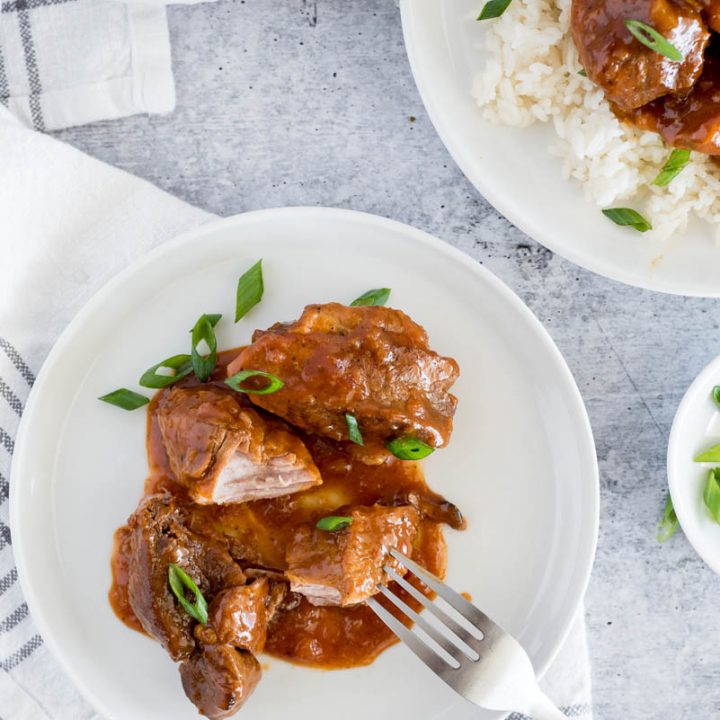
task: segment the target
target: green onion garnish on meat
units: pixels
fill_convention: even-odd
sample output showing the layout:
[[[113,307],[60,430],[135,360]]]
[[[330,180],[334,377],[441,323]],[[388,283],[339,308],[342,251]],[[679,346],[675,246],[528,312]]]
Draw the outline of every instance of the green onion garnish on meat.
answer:
[[[671,153],[664,165],[661,171],[654,180],[652,184],[661,187],[665,187],[683,170],[690,160],[691,151],[684,149],[674,149]]]
[[[274,375],[266,372],[253,370],[242,370],[231,377],[225,380],[226,384],[238,392],[249,394],[265,395],[275,393],[284,386],[284,382]],[[254,384],[249,387],[243,384],[248,380],[254,378],[261,378],[268,381],[265,385],[261,385]]]
[[[352,302],[349,306],[381,306],[385,305],[391,293],[391,289],[387,288],[380,288],[367,291]]]
[[[116,406],[126,410],[131,411],[150,403],[150,399],[143,395],[124,388],[122,388],[97,398],[102,401]]]
[[[352,414],[346,413],[345,417],[348,429],[348,435],[350,440],[357,445],[364,446],[364,441],[356,418]]]
[[[212,321],[208,315],[203,314],[198,320],[192,331],[192,338],[191,359],[193,370],[196,376],[200,382],[207,382],[211,375],[215,367],[217,359],[217,343]]]
[[[480,14],[477,19],[479,21],[497,18],[503,14],[510,4],[512,0],[489,0],[485,4]]]
[[[624,25],[633,36],[641,43],[655,52],[671,60],[678,62],[684,62],[684,57],[680,51],[662,35],[651,26],[641,21],[632,19],[624,20]]]
[[[585,69],[583,68],[580,70],[579,70],[577,74],[583,77],[587,77],[587,73]]]
[[[658,542],[662,543],[666,541],[677,531],[679,524],[674,508],[671,497],[668,493],[662,517],[658,524],[656,537]]]
[[[435,449],[420,440],[410,436],[394,439],[386,444],[386,448],[396,457],[403,460],[419,460],[424,458],[431,454]]]
[[[608,208],[602,210],[603,214],[619,226],[627,226],[631,227],[639,232],[645,232],[652,229],[651,223],[636,211],[630,208]]]
[[[146,370],[140,378],[139,383],[142,387],[157,389],[163,388],[176,382],[190,374],[193,370],[191,355],[181,354],[166,359]]]
[[[352,524],[352,517],[340,516],[325,516],[316,523],[316,528],[328,532],[337,532],[346,528]]]
[[[207,603],[199,588],[190,576],[176,564],[173,563],[168,566],[168,580],[172,591],[183,609],[192,617],[200,623],[204,625],[208,622],[208,614]],[[186,595],[188,591],[194,595],[195,599],[194,603],[189,602]]]
[[[264,285],[262,269],[262,260],[259,260],[239,278],[236,293],[236,309],[235,322],[237,322],[249,312],[249,310],[259,303],[262,298],[264,290]]]
[[[720,524],[720,468],[715,468],[709,471],[703,494],[703,502],[717,524]]]

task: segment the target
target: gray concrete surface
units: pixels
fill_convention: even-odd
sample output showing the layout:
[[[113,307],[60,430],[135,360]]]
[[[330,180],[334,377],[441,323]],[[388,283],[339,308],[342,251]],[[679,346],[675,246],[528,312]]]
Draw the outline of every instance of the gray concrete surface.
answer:
[[[600,461],[602,502],[599,548],[587,600],[596,717],[602,720],[661,718],[716,718],[720,713],[720,634],[716,625],[720,596],[720,579],[707,569],[681,535],[662,547],[655,542],[655,528],[666,489],[665,448],[675,408],[691,380],[720,349],[717,302],[665,296],[620,285],[577,268],[530,240],[491,208],[460,173],[433,130],[416,91],[404,51],[399,13],[393,0],[221,0],[217,3],[169,9],[178,96],[177,110],[168,117],[136,117],[63,131],[56,136],[99,158],[142,177],[202,208],[224,215],[265,207],[299,204],[349,207],[394,218],[434,233],[484,264],[516,291],[546,325],[570,365],[589,409]]]

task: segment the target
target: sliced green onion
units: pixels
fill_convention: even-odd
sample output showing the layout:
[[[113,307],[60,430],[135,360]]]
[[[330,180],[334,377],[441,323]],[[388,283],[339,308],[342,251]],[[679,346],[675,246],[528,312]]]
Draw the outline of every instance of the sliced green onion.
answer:
[[[150,403],[150,399],[143,395],[124,388],[122,388],[97,398],[102,401],[116,406],[126,410],[131,411]]]
[[[397,438],[387,443],[386,448],[396,457],[403,460],[419,460],[424,458],[433,453],[435,449],[416,438],[408,436]]]
[[[324,531],[333,532],[337,532],[346,528],[352,524],[352,517],[340,516],[328,516],[319,520],[316,525],[316,528]]]
[[[661,171],[653,181],[652,184],[661,187],[665,187],[683,170],[690,160],[691,151],[684,149],[674,149],[671,153],[664,165]]]
[[[202,315],[197,322],[192,331],[192,343],[191,356],[192,366],[196,376],[200,382],[206,382],[211,376],[216,364],[217,358],[217,343],[213,325],[208,315]]]
[[[239,278],[236,293],[236,309],[235,322],[237,322],[249,312],[249,310],[259,303],[262,298],[264,290],[264,286],[261,259]]]
[[[694,462],[720,462],[720,444],[713,446],[707,450],[701,453],[694,458]]]
[[[352,414],[346,413],[345,417],[348,429],[349,439],[357,445],[364,446],[364,441],[356,418]]]
[[[650,25],[638,20],[629,19],[624,21],[625,26],[628,30],[637,40],[650,49],[659,54],[671,60],[678,62],[684,62],[684,57],[680,51],[662,35]]]
[[[170,586],[179,603],[188,614],[203,625],[207,624],[208,615],[207,603],[199,588],[190,576],[176,564],[173,563],[168,566],[168,578]],[[191,592],[195,597],[195,603],[190,603],[186,597],[186,591]]]
[[[222,317],[222,314],[218,314],[217,313],[213,314],[205,314],[206,318],[207,317],[211,324],[213,328],[216,326]],[[192,332],[194,328],[190,328],[190,332]]]
[[[720,468],[715,468],[710,470],[707,478],[703,494],[703,502],[717,524],[720,524]]]
[[[662,543],[666,541],[677,531],[679,524],[673,505],[671,496],[668,494],[662,518],[658,524],[656,536],[658,542]]]
[[[645,232],[652,229],[652,224],[636,211],[630,208],[610,208],[602,210],[603,214],[619,226],[629,226],[640,232]]]
[[[712,396],[715,402],[719,407],[720,405],[720,385],[717,385],[713,387],[712,392]]]
[[[387,301],[391,292],[391,288],[379,288],[367,291],[352,302],[349,306],[383,306]]]
[[[139,384],[144,387],[156,389],[163,388],[176,382],[190,374],[193,370],[192,359],[190,355],[184,354],[180,354],[166,359],[145,371],[139,380]]]
[[[488,0],[484,6],[480,14],[477,19],[479,21],[497,18],[503,14],[510,4],[512,0]]]
[[[284,382],[272,374],[261,371],[251,370],[243,370],[225,380],[225,383],[238,392],[249,394],[265,395],[275,393],[284,386]],[[261,388],[251,388],[243,387],[242,383],[248,379],[256,377],[264,378],[269,380],[269,384]]]
[[[585,69],[583,68],[580,70],[579,70],[577,74],[583,77],[587,77],[587,73]]]

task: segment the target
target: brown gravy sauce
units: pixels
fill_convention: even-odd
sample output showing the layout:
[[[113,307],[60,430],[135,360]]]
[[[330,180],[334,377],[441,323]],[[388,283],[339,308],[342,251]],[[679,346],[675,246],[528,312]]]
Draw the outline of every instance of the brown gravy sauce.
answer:
[[[143,495],[163,490],[169,490],[191,509],[191,528],[200,534],[221,532],[228,540],[231,553],[243,566],[285,570],[285,550],[295,526],[304,522],[313,522],[344,505],[371,505],[379,501],[386,503],[399,502],[409,493],[439,504],[444,500],[427,487],[420,464],[389,458],[380,464],[372,465],[361,462],[339,444],[314,437],[304,438],[323,478],[323,485],[306,491],[274,499],[224,506],[201,506],[191,503],[172,478],[156,419],[156,408],[162,389],[153,398],[148,410],[147,443],[149,473]],[[367,606],[344,607],[315,607],[302,597],[296,607],[278,611],[270,624],[265,652],[273,656],[297,663],[323,668],[344,668],[368,664],[397,639]],[[143,632],[127,598],[128,564],[125,545],[128,529],[124,526],[116,531],[111,563],[113,580],[109,593],[109,601],[116,615],[131,629]],[[412,557],[440,578],[444,577],[446,565],[446,547],[441,523],[422,519]],[[240,350],[221,352],[212,382],[232,393],[222,381],[227,365]],[[420,606],[397,587],[393,589],[411,605]],[[185,386],[196,384],[194,380],[180,381]]]

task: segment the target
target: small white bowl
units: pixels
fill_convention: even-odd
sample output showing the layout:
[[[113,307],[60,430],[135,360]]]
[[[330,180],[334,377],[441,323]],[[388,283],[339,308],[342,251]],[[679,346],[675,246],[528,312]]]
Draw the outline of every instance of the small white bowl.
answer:
[[[669,488],[673,503],[680,525],[689,541],[700,556],[716,573],[720,574],[720,526],[713,519],[703,503],[703,491],[709,469],[720,465],[720,463],[695,463],[692,458],[713,445],[720,443],[720,410],[712,398],[712,388],[720,383],[720,356],[709,363],[693,382],[680,403],[673,422],[668,445],[667,466]]]

